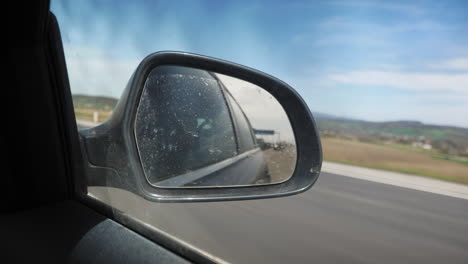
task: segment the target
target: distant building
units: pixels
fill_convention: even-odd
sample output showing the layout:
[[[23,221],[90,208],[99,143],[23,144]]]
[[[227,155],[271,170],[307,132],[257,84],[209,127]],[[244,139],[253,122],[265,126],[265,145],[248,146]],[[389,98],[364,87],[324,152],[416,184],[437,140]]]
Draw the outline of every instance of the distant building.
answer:
[[[427,149],[428,150],[432,149],[432,145],[428,144],[423,144],[422,147],[423,149]]]
[[[417,147],[422,148],[428,150],[432,149],[432,145],[430,143],[426,142],[420,142],[416,141],[411,144],[413,147]]]

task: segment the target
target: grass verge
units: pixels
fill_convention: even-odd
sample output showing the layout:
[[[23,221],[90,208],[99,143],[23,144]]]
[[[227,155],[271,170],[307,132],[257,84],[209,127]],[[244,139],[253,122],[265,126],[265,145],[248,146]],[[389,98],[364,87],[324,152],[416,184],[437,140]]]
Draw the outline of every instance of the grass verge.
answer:
[[[468,184],[468,166],[462,163],[449,160],[440,159],[429,152],[417,152],[389,146],[332,138],[323,138],[322,141],[324,156],[324,160],[364,167],[411,174],[433,178],[457,183]]]

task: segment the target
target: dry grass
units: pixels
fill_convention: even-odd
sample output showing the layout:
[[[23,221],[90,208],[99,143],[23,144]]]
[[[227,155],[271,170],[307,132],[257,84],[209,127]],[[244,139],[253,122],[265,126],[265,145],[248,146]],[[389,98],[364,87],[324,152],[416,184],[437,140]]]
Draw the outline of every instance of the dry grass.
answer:
[[[324,157],[327,160],[367,167],[421,175],[456,182],[468,184],[468,166],[462,164],[444,160],[435,159],[426,153],[422,153],[380,145],[359,142],[341,139],[329,138],[322,138],[322,142]]]
[[[282,150],[278,150],[270,149],[264,150],[265,160],[266,161],[271,178],[272,183],[278,183],[286,180],[290,178],[295,170],[296,160],[296,149],[293,147],[288,147]]]

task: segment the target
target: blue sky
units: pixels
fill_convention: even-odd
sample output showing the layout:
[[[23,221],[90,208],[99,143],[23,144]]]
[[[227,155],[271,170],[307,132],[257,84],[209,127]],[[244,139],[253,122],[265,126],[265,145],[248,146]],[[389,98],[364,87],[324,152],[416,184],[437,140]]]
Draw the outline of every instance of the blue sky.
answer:
[[[312,111],[374,121],[401,120],[417,120],[427,123],[468,127],[468,15],[468,1],[228,1],[66,1],[52,0],[51,10],[56,14],[60,25],[73,93],[114,96],[119,97],[129,77],[140,61],[150,53],[163,50],[177,50],[217,57],[252,67],[278,77],[293,86],[302,96]]]

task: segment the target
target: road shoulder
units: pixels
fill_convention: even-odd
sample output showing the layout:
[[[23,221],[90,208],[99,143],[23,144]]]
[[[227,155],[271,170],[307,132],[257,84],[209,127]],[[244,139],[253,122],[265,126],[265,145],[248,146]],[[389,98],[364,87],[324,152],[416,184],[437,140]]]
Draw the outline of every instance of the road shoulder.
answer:
[[[407,188],[444,195],[468,200],[468,185],[453,183],[414,175],[399,173],[367,168],[324,161],[322,165],[322,170],[326,172],[349,177],[392,185]]]

